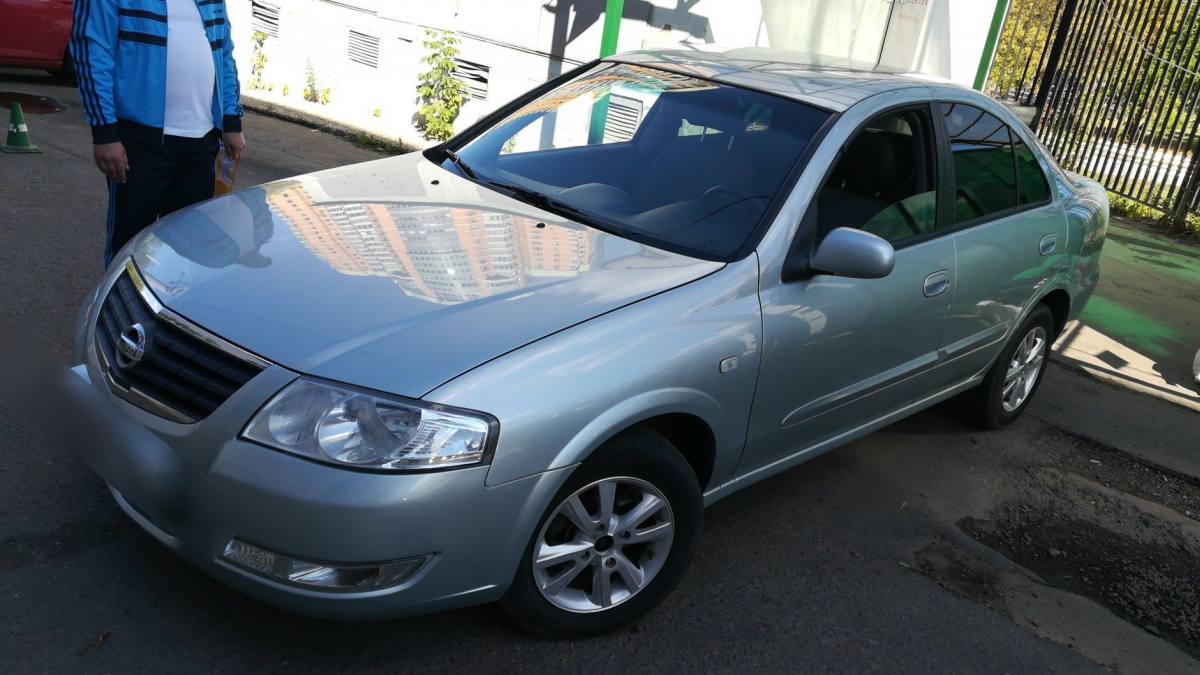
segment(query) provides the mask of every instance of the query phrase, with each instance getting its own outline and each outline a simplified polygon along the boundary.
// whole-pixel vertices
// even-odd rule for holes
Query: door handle
[[[948,270],[940,270],[930,274],[925,278],[923,286],[923,292],[926,297],[934,297],[943,294],[950,286],[950,276]]]
[[[1039,243],[1039,252],[1041,256],[1047,256],[1055,252],[1057,247],[1057,234],[1048,234],[1041,239]]]

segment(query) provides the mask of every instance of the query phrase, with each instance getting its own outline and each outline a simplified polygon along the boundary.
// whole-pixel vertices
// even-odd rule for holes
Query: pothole
[[[1136,460],[1120,451],[1068,432],[1060,431],[1061,436],[1073,450],[1059,457],[1058,467],[1085,477],[1109,487],[1168,507],[1192,519],[1200,520],[1200,480],[1174,473]]]
[[[1023,504],[1006,504],[995,510],[990,520],[968,518],[959,522],[960,528],[975,539],[1042,577],[1046,584],[1087,597],[1107,607],[1114,613],[1151,633],[1165,638],[1193,656],[1200,657],[1200,560],[1179,543],[1150,542],[1119,534],[1090,522],[1063,514],[1043,511]]]
[[[1040,458],[1040,465],[1011,464],[992,483],[990,505],[974,501],[970,509],[951,517],[959,530],[979,545],[966,543],[966,540],[935,542],[915,554],[914,566],[943,587],[993,608],[1042,635],[1080,649],[1109,666],[1126,672],[1176,672],[1182,663],[1162,650],[1163,639],[1178,649],[1169,651],[1189,662],[1182,665],[1183,672],[1193,672],[1200,658],[1200,480],[1156,467],[1120,451],[1052,427],[1032,439],[1024,456]]]

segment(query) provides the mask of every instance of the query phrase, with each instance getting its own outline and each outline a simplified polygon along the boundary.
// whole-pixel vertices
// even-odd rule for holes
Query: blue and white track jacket
[[[70,47],[86,115],[96,144],[119,141],[118,124],[123,134],[134,133],[147,137],[161,136],[165,118],[167,55],[167,0],[74,0],[74,25]],[[223,0],[194,0],[201,14],[213,56],[216,80],[213,102],[214,127],[230,132],[241,131],[242,108],[230,29]]]

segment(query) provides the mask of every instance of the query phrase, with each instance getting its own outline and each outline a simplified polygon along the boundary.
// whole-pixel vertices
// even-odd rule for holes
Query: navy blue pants
[[[106,267],[125,243],[159,218],[184,207],[213,197],[215,182],[214,163],[220,148],[220,133],[215,129],[203,138],[189,138],[165,135],[150,140],[137,134],[121,135],[130,164],[125,183],[109,182],[110,196],[105,263]]]

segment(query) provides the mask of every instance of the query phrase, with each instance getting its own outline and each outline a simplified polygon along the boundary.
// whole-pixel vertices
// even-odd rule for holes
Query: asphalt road
[[[1105,666],[1129,672],[1186,672],[1196,667],[1192,626],[1172,624],[1173,604],[1132,610],[1094,588],[1062,582],[1056,567],[1039,567],[1039,552],[1020,549],[1012,508],[1089,521],[1132,547],[1167,546],[1167,572],[1190,564],[1191,539],[1173,548],[1152,538],[1175,535],[1129,530],[1125,510],[1159,500],[1172,518],[1196,518],[1190,479],[1149,469],[1132,457],[1144,443],[1183,453],[1194,447],[1199,417],[1152,398],[1129,394],[1055,366],[1030,413],[1004,432],[980,432],[960,424],[951,405],[938,407],[733,496],[708,509],[700,553],[678,590],[653,614],[629,630],[595,640],[554,642],[532,638],[513,628],[496,608],[485,607],[405,620],[340,625],[294,616],[250,601],[189,567],[143,533],[116,508],[102,483],[70,455],[0,409],[0,672],[403,671],[578,671],[1041,672],[1102,672]],[[75,307],[101,271],[105,184],[90,162],[90,141],[73,90],[35,78],[0,75],[0,89],[52,93],[69,106],[67,111],[28,119],[41,155],[0,157],[0,316],[34,336],[65,361]],[[251,114],[245,124],[250,148],[239,181],[250,184],[378,156],[326,134]],[[1113,500],[1087,512],[1052,497],[1066,491],[1063,475],[1087,494]],[[1049,544],[1087,559],[1086,541],[1078,548]],[[1173,487],[1168,499],[1149,489],[1161,483]],[[1115,467],[1116,477],[1094,474],[1094,466]]]

